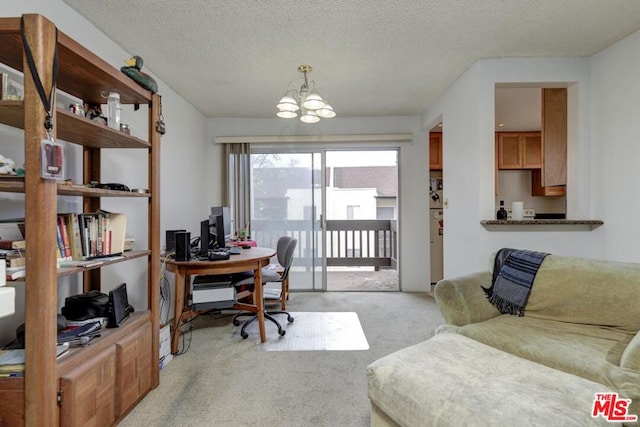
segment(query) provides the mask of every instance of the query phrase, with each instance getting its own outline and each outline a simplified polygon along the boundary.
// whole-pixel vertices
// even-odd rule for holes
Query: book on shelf
[[[60,267],[65,268],[76,268],[78,267],[89,268],[98,266],[104,263],[104,260],[98,259],[88,259],[84,260],[76,260],[60,261]]]
[[[0,241],[6,242],[7,241],[19,241],[25,239],[25,226],[24,219],[12,219],[10,220],[0,220]]]
[[[8,375],[14,373],[16,374],[23,373],[25,369],[25,349],[11,349],[9,350],[0,350],[0,376],[21,376],[19,375]],[[60,357],[68,351],[70,346],[69,343],[61,343],[56,346],[56,353],[57,357]]]
[[[26,242],[23,238],[19,240],[0,240],[0,249],[12,249],[17,250],[22,249],[23,251],[26,247]]]
[[[19,266],[21,267],[7,267],[6,270],[6,280],[12,281],[21,278],[25,277],[26,272],[26,268],[23,266]]]
[[[80,234],[84,257],[89,258],[122,253],[124,250],[124,245],[126,229],[126,215],[121,213],[116,213],[104,211],[99,211],[95,213],[85,213],[78,215],[80,227]]]
[[[71,260],[72,258],[71,248],[70,241],[69,232],[67,228],[65,214],[57,215],[57,224],[60,231],[62,242],[61,253],[63,254],[64,260]]]
[[[64,245],[62,239],[61,231],[59,226],[60,225],[56,224],[56,234],[57,244],[56,253],[56,257],[58,261],[62,260],[66,260],[66,258],[64,250]]]
[[[86,343],[91,339],[99,335],[102,327],[102,321],[98,320],[93,322],[83,324],[79,326],[69,326],[58,333],[57,340],[59,344],[66,343],[73,343],[77,342]],[[82,340],[84,337],[86,340]]]
[[[4,253],[6,260],[6,267],[25,267],[25,259],[24,254],[20,251],[16,251],[4,250],[0,249],[0,254]]]
[[[72,259],[77,261],[83,259],[82,244],[80,234],[80,230],[78,218],[78,214],[74,213],[69,213],[65,215],[65,219],[67,224],[67,229],[69,232]]]

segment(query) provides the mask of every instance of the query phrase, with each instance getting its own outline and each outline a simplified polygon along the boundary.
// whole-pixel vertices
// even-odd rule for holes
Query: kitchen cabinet
[[[542,186],[557,186],[566,185],[567,175],[567,88],[544,88],[542,91],[542,142],[544,161],[542,168],[541,183]]]
[[[530,169],[542,168],[542,144],[540,132],[497,132],[496,138],[497,166],[499,170]]]
[[[431,132],[429,135],[429,170],[442,170],[443,166],[442,157],[442,132]]]
[[[542,186],[542,169],[536,169],[532,171],[532,196],[562,196],[566,195],[566,186],[562,185],[556,186]]]
[[[160,97],[144,89],[118,70],[57,29],[52,22],[38,14],[26,14],[21,17],[0,18],[0,62],[24,74],[24,100],[0,101],[0,123],[23,130],[26,177],[0,180],[0,192],[23,193],[24,198],[27,256],[24,282],[25,304],[25,346],[26,360],[23,378],[0,378],[0,425],[22,426],[93,425],[115,425],[143,395],[159,384],[159,334],[160,224],[159,210],[160,136],[155,127],[160,109]],[[101,154],[110,148],[144,150],[148,172],[148,193],[118,191],[57,182],[40,176],[41,166],[44,162],[41,145],[47,134],[44,126],[46,115],[25,58],[21,26],[33,53],[34,61],[44,87],[63,91],[90,104],[103,104],[102,93],[112,91],[120,94],[121,104],[148,105],[148,137],[143,139],[110,128],[64,109],[52,108],[53,137],[82,148],[82,181],[101,181]],[[147,222],[148,248],[124,253],[124,257],[92,268],[56,268],[56,221],[59,195],[81,198],[83,212],[96,212],[103,197],[116,197],[128,200],[144,198],[147,203],[144,212]],[[139,307],[121,327],[105,330],[86,347],[72,349],[58,360],[56,354],[58,298],[58,277],[77,275],[85,291],[102,290],[101,267],[141,258],[146,259],[146,280],[129,282],[129,289],[136,287],[147,294],[147,307]],[[52,71],[56,49],[58,66],[57,82]],[[56,91],[52,91],[53,105]]]

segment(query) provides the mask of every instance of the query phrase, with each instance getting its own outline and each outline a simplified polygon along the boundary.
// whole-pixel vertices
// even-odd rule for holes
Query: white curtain
[[[250,185],[251,168],[250,159],[250,143],[225,143],[223,146],[223,156],[222,160],[223,164],[223,190],[222,199],[223,205],[230,207],[234,230],[231,232],[235,235],[241,229],[246,228],[248,233],[250,232],[251,210],[250,202],[251,198]]]

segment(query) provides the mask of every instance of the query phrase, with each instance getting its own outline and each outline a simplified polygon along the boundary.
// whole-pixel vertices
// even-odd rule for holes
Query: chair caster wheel
[[[246,333],[242,334],[241,333],[241,337],[244,339],[247,339],[248,338],[248,334]]]
[[[238,325],[239,327],[240,323],[238,320],[234,319],[232,323],[233,323],[233,325],[237,327]]]
[[[282,329],[278,331],[279,335],[281,336],[285,336],[286,332],[287,331]]]
[[[293,323],[294,322],[294,318],[290,315],[288,315],[287,319],[289,323]]]

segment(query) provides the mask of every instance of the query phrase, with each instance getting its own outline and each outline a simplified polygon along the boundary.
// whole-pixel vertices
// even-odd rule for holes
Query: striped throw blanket
[[[548,253],[502,248],[496,255],[494,267],[492,284],[490,288],[482,287],[489,301],[502,313],[523,316],[526,305],[538,270]]]

